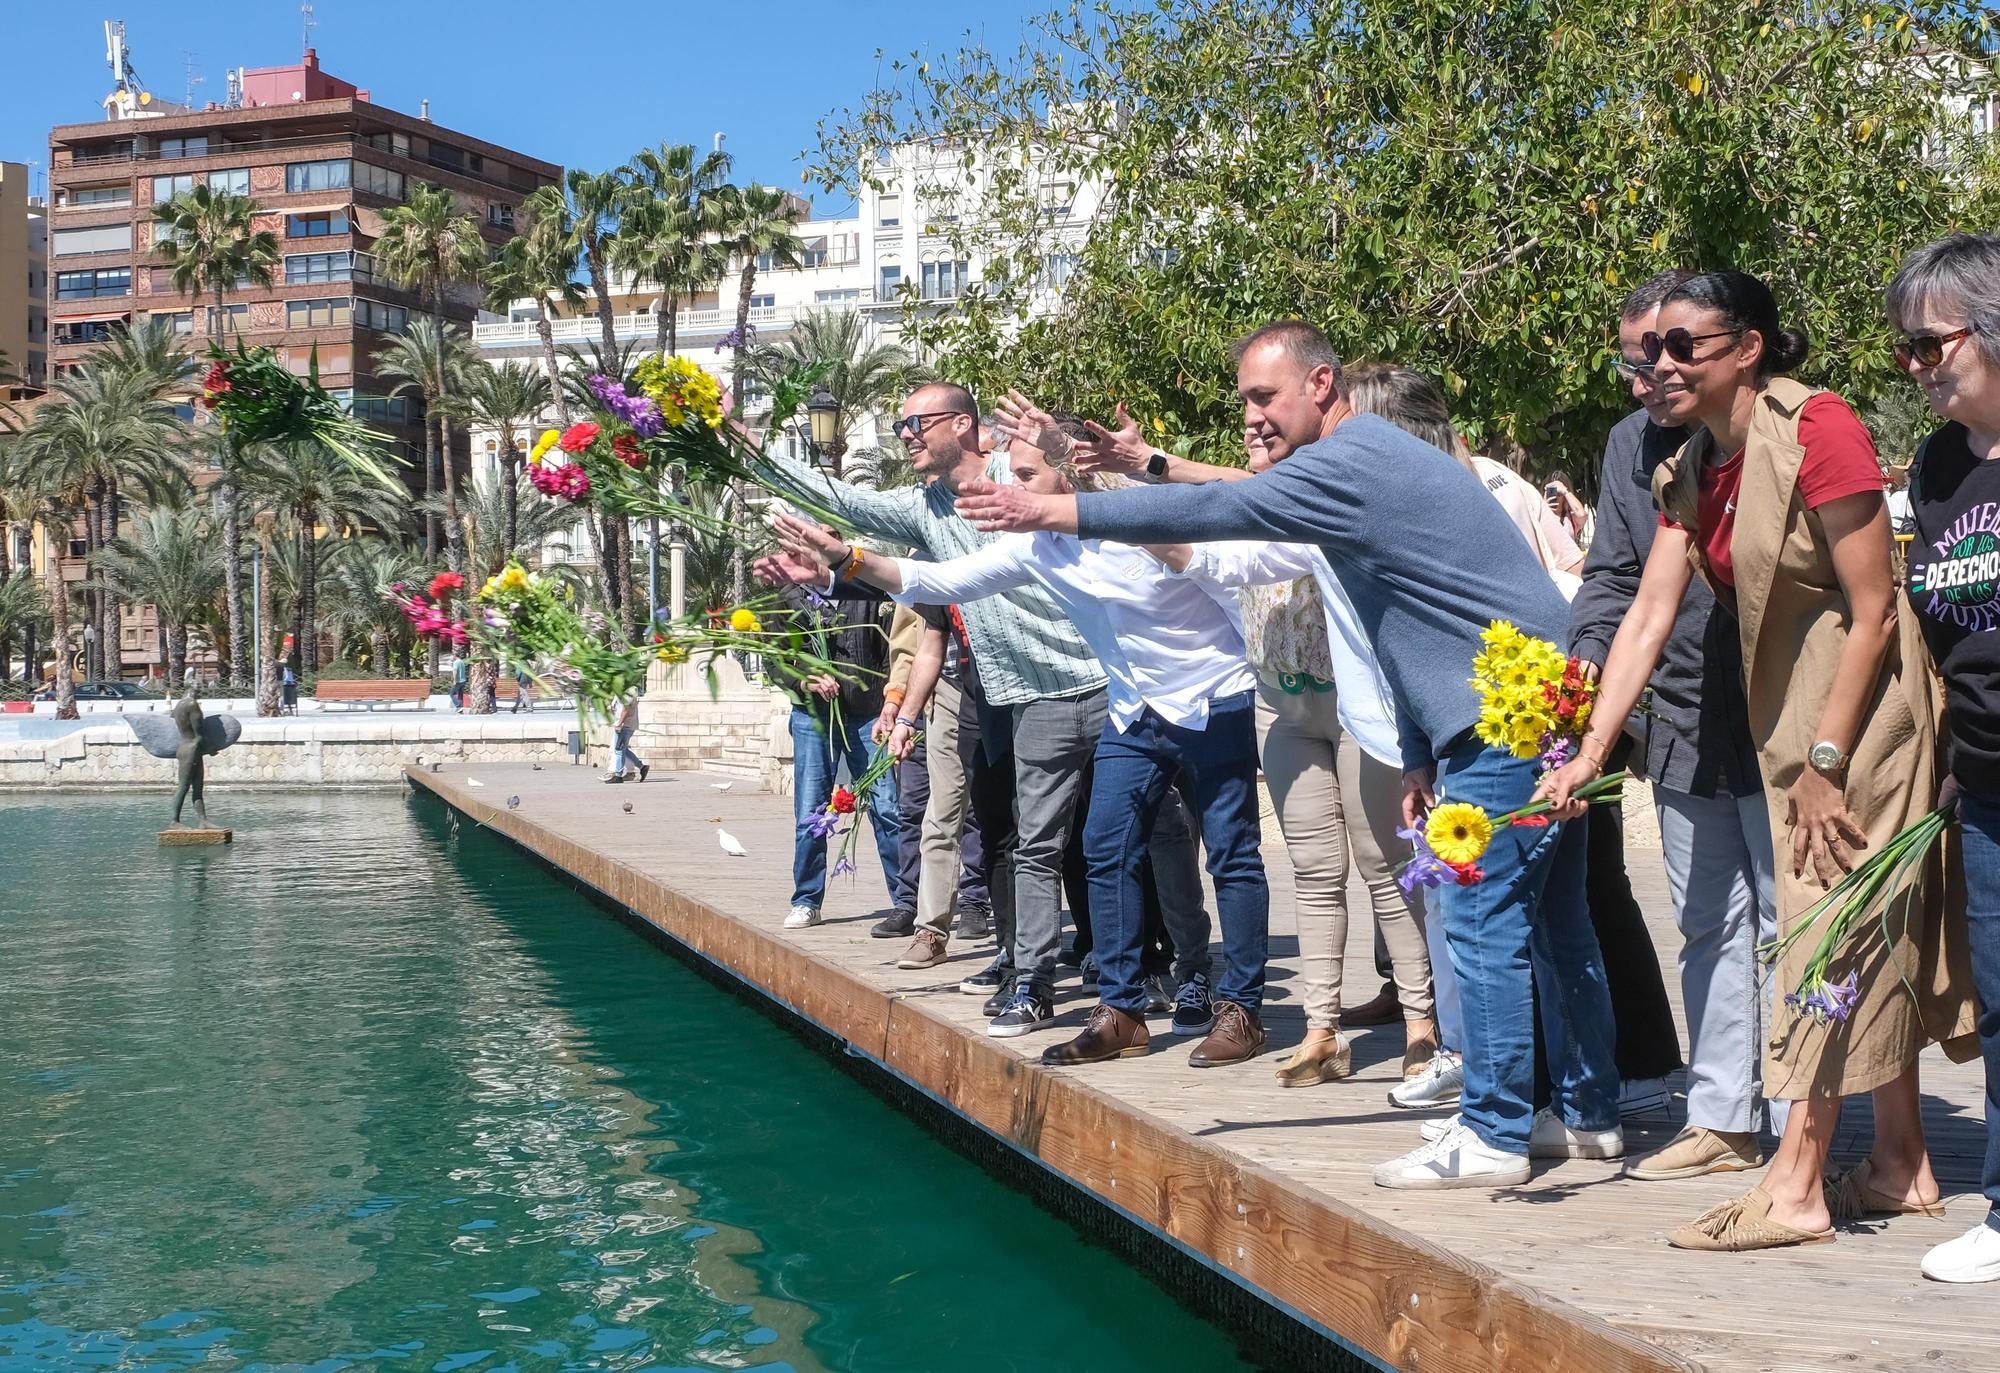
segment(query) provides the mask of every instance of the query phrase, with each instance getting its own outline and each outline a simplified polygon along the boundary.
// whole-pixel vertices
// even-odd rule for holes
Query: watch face
[[[1809,761],[1814,768],[1825,771],[1839,768],[1843,761],[1841,751],[1832,743],[1822,742],[1814,745],[1809,752]]]

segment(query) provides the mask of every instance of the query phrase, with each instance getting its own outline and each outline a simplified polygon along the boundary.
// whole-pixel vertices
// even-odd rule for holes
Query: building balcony
[[[502,347],[539,342],[535,319],[474,324],[473,339],[480,347]],[[677,335],[680,340],[723,334],[735,329],[735,310],[708,309],[678,311]],[[557,345],[586,343],[601,340],[602,328],[597,314],[551,320],[553,340]],[[619,341],[636,340],[652,341],[658,335],[657,315],[649,311],[613,316],[614,335]],[[776,325],[790,325],[797,311],[790,307],[753,307],[749,313],[749,324],[760,329]]]

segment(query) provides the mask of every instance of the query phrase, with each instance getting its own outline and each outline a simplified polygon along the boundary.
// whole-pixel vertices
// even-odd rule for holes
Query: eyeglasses
[[[1740,336],[1741,330],[1719,331],[1695,336],[1683,328],[1673,328],[1663,335],[1649,331],[1641,338],[1641,349],[1649,364],[1657,364],[1663,353],[1677,362],[1686,364],[1697,362],[1694,345],[1699,342],[1716,338],[1735,338]]]
[[[951,411],[947,412],[926,412],[898,418],[892,425],[892,431],[898,438],[907,437],[921,438],[926,427],[925,422],[935,418],[944,418],[963,415],[967,412]]]
[[[1619,355],[1613,355],[1612,366],[1615,372],[1621,379],[1627,382],[1642,378],[1650,382],[1654,379],[1654,367],[1652,363],[1635,363]]]
[[[1935,368],[1943,362],[1946,346],[1978,332],[1974,326],[1941,335],[1917,335],[1907,336],[1893,345],[1893,353],[1899,365],[1906,368],[1914,361],[1925,368]]]

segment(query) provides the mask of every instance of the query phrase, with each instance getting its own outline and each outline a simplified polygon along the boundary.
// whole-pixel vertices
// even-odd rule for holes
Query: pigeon
[[[733,785],[733,782],[711,783],[712,788],[720,791],[729,791]]]
[[[738,840],[724,829],[718,827],[717,831],[719,843],[723,851],[730,856],[737,857],[747,857],[747,851]]]
[[[508,797],[506,802],[507,806],[510,810],[519,808],[521,797],[517,794],[513,794]]]
[[[483,788],[485,784],[477,779],[467,778],[465,784],[469,787],[478,787]]]
[[[623,812],[630,815],[634,810],[634,806],[632,802],[628,801],[623,803]]]
[[[531,769],[535,771],[539,771],[543,770],[543,766],[538,763],[531,764]]]

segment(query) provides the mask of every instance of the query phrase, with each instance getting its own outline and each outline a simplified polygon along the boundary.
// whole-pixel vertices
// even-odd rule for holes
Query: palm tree
[[[547,377],[520,363],[506,360],[500,364],[469,369],[462,409],[466,421],[498,431],[499,471],[494,487],[499,491],[504,509],[497,545],[502,559],[518,546],[518,491],[520,487],[520,462],[515,443],[551,407],[552,389]]]
[[[459,377],[471,375],[471,368],[484,365],[463,332],[450,325],[441,330],[431,321],[418,320],[402,334],[387,338],[375,354],[377,378],[393,383],[390,395],[418,395],[439,421],[436,427],[425,424],[425,495],[432,491],[433,473],[438,471],[437,459],[440,431],[448,443],[447,401]],[[448,516],[444,522],[450,564],[454,570],[463,571],[462,533],[457,517],[456,471],[448,461],[440,469]],[[425,551],[435,557],[438,548],[437,519],[425,519]]]
[[[363,535],[347,541],[345,554],[330,569],[321,593],[325,623],[339,646],[357,636],[366,638],[372,668],[378,676],[388,676],[392,648],[410,638],[407,621],[389,597],[390,588],[398,584],[410,585],[424,581],[426,570],[421,554],[409,545],[387,536]]]
[[[536,217],[569,225],[568,245],[584,268],[597,303],[604,352],[608,355],[616,352],[613,308],[609,291],[609,273],[614,257],[618,255],[619,221],[629,199],[629,187],[617,171],[595,173],[570,168],[562,186],[544,186],[529,194],[526,205]]]
[[[549,539],[571,534],[584,517],[584,509],[567,502],[542,498],[533,491],[525,476],[518,471],[508,474],[517,487],[513,495],[518,542],[509,547],[503,540],[510,501],[494,482],[470,490],[460,508],[468,530],[468,583],[476,586],[504,567],[510,555],[527,565],[534,565]]]
[[[795,228],[803,214],[797,200],[783,191],[754,183],[746,188],[728,188],[721,205],[722,243],[739,261],[739,294],[737,303],[733,381],[739,409],[742,405],[746,358],[749,351],[749,317],[760,258],[768,258],[774,266],[798,266],[804,245]]]
[[[262,628],[262,641],[259,645],[256,690],[257,714],[261,717],[275,717],[281,712],[281,701],[278,648],[281,640],[276,613],[275,595],[281,572],[275,518],[269,511],[261,511],[254,520],[252,535],[261,554],[263,575],[257,579],[257,619]]]
[[[684,298],[719,278],[727,266],[727,250],[719,241],[726,200],[721,194],[732,160],[718,149],[701,155],[692,144],[664,145],[639,152],[624,171],[631,183],[632,195],[621,226],[617,265],[632,271],[635,281],[650,278],[663,290],[656,328],[656,350],[666,356],[677,351],[677,312]]]
[[[221,338],[226,295],[240,284],[270,287],[281,251],[274,233],[255,228],[255,216],[261,208],[253,199],[198,185],[153,209],[154,255],[170,268],[173,287],[193,301],[205,295],[212,300],[206,331],[211,339]]]
[[[189,626],[222,593],[222,551],[198,508],[150,509],[134,521],[132,531],[97,552],[92,561],[105,585],[119,594],[153,606],[167,650],[167,673],[169,685],[185,685]]]
[[[782,342],[754,347],[745,363],[745,372],[768,389],[804,368],[823,365],[827,369],[821,383],[836,401],[835,438],[827,453],[833,476],[841,477],[848,428],[862,417],[877,412],[930,375],[907,350],[895,343],[871,343],[858,310],[824,309],[801,313]]]
[[[17,632],[24,635],[24,659],[26,674],[32,687],[35,662],[33,630],[48,613],[47,595],[29,568],[17,568],[0,576],[0,684],[12,681],[12,643]]]
[[[552,389],[559,385],[560,374],[556,357],[550,308],[552,300],[572,313],[580,310],[586,297],[574,279],[579,262],[566,203],[558,196],[529,198],[523,207],[520,231],[508,241],[487,273],[487,307],[505,314],[516,299],[532,299],[536,310],[536,332],[541,345],[547,378]],[[567,408],[563,405],[558,412],[566,424]]]

